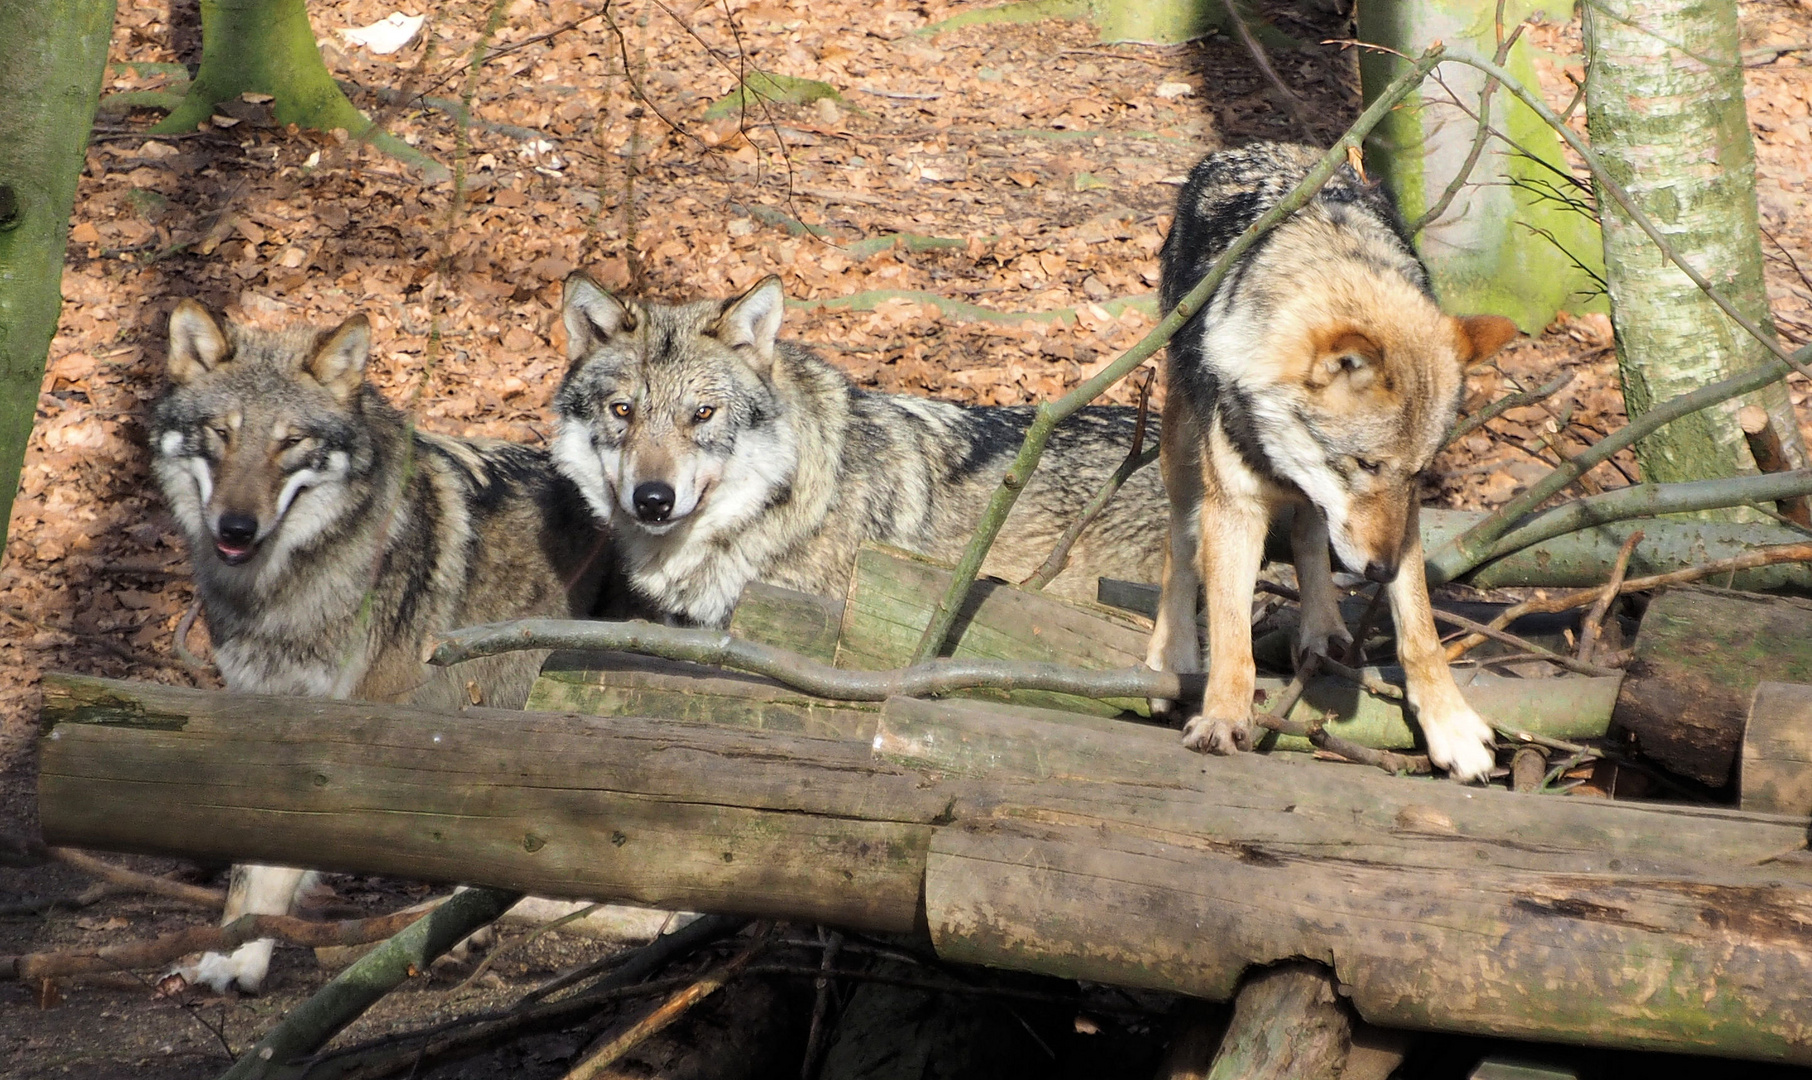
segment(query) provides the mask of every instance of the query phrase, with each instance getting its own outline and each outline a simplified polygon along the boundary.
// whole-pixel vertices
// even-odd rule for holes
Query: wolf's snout
[[[659,481],[649,481],[639,485],[634,489],[632,498],[638,518],[644,522],[655,523],[665,522],[671,514],[674,507],[676,495],[672,485]]]
[[[1364,575],[1368,580],[1382,584],[1390,584],[1398,574],[1399,566],[1395,561],[1387,562],[1376,560],[1372,560],[1365,566]]]
[[[252,555],[258,532],[258,521],[251,515],[238,512],[226,512],[218,520],[216,547],[221,559],[230,565],[242,563]]]

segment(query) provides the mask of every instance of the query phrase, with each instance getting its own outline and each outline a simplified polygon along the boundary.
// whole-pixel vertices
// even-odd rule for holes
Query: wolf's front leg
[[[1407,521],[1400,570],[1388,589],[1396,629],[1398,658],[1405,670],[1408,701],[1423,734],[1432,763],[1446,770],[1452,779],[1469,782],[1485,779],[1495,764],[1493,731],[1460,693],[1452,677],[1435,626],[1427,588],[1419,530],[1418,509],[1413,503]]]
[[[1327,656],[1330,642],[1336,640],[1350,644],[1352,637],[1339,612],[1338,598],[1332,577],[1327,526],[1323,513],[1311,504],[1301,504],[1295,510],[1291,533],[1291,540],[1299,593],[1299,626],[1295,659],[1299,667],[1307,657],[1314,655]]]
[[[1200,573],[1206,585],[1209,643],[1209,672],[1202,714],[1184,726],[1184,743],[1188,748],[1226,754],[1251,747],[1251,715],[1256,679],[1251,636],[1252,597],[1261,566],[1269,515],[1266,508],[1246,501],[1208,497],[1202,505],[1199,557]]]
[[[297,897],[312,874],[307,871],[290,868],[247,864],[233,866],[222,922],[223,926],[246,914],[288,915],[294,911]],[[208,952],[194,962],[178,967],[175,972],[191,985],[203,984],[222,994],[232,985],[245,992],[257,992],[267,974],[274,944],[269,938],[243,944],[230,955]]]

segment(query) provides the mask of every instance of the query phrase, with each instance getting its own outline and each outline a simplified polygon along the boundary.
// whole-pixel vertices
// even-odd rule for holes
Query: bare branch
[[[1611,602],[1616,598],[1627,572],[1628,565],[1634,549],[1643,537],[1643,532],[1639,529],[1632,532],[1621,545],[1612,569],[1610,577],[1592,606],[1582,624],[1576,655],[1579,660],[1591,662],[1602,624],[1608,613]]]
[[[1132,474],[1156,460],[1159,452],[1156,447],[1147,453],[1144,449],[1150,391],[1155,378],[1155,368],[1144,368],[1145,375],[1139,387],[1137,418],[1131,446],[1125,459],[1084,508],[1080,516],[1066,528],[1048,557],[1033,574],[1020,583],[1024,587],[1036,590],[1042,590],[1067,567],[1071,550],[1082,533],[1104,510],[1113,497]]]

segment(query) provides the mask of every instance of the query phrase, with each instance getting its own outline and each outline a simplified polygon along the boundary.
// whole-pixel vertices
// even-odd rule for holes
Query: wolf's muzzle
[[[1386,562],[1375,560],[1367,563],[1363,574],[1368,580],[1382,584],[1389,584],[1395,579],[1399,571],[1399,564],[1395,562]]]
[[[256,518],[247,514],[228,511],[219,518],[216,536],[216,549],[222,561],[230,565],[238,565],[248,560],[254,554],[257,542],[258,524]]]
[[[659,523],[667,521],[674,507],[676,494],[672,486],[662,481],[649,481],[639,485],[633,490],[632,498],[638,518],[646,523]]]

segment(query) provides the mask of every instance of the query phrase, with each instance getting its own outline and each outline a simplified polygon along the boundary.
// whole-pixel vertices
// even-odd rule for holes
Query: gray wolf
[[[299,326],[275,334],[217,322],[198,302],[183,300],[170,316],[166,390],[151,420],[152,471],[186,540],[218,667],[229,690],[405,702],[451,711],[466,703],[521,708],[542,657],[517,653],[483,665],[438,670],[423,663],[423,644],[437,631],[518,616],[588,614],[604,580],[606,534],[595,525],[580,496],[552,467],[545,451],[502,442],[455,439],[418,431],[364,379],[371,330],[361,314],[326,332]],[[224,915],[288,912],[305,876],[297,869],[236,866]],[[231,958],[211,955],[182,972],[191,982],[256,990],[266,973],[271,942],[244,945]]]
[[[619,300],[578,272],[566,281],[564,307],[570,367],[554,399],[559,421],[553,459],[613,531],[625,581],[652,607],[695,625],[722,626],[751,578],[819,594],[843,595],[859,544],[874,540],[945,560],[955,560],[1024,437],[1032,409],[980,408],[862,390],[808,348],[779,338],[785,298],[778,278],[764,279],[737,298],[668,305]],[[1136,420],[1132,408],[1086,409],[1059,427],[982,569],[1010,580],[1028,577],[1127,452]],[[1070,567],[1048,587],[1053,594],[1092,600],[1096,575],[1153,581],[1161,565],[1164,498],[1152,469],[1136,472],[1076,545]]]
[[[1161,462],[1172,513],[1160,608],[1147,662],[1161,671],[1200,672],[1204,663],[1194,624],[1197,589],[1206,582],[1210,652],[1204,711],[1185,726],[1185,745],[1224,753],[1248,746],[1255,677],[1248,614],[1268,524],[1281,509],[1294,506],[1292,541],[1302,603],[1298,656],[1325,652],[1330,639],[1351,640],[1338,615],[1329,555],[1388,589],[1408,696],[1433,762],[1462,782],[1482,778],[1494,764],[1492,731],[1458,693],[1433,626],[1418,526],[1419,483],[1455,419],[1467,366],[1488,357],[1517,333],[1510,321],[1495,316],[1449,317],[1440,311],[1396,211],[1385,195],[1343,166],[1316,198],[1259,241],[1231,270],[1199,313],[1169,342]],[[1307,146],[1262,143],[1210,155],[1197,165],[1180,192],[1175,218],[1161,253],[1161,294],[1166,310],[1175,306],[1233,240],[1304,177],[1322,152]]]

